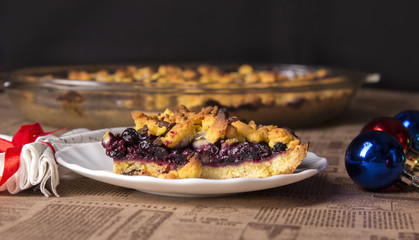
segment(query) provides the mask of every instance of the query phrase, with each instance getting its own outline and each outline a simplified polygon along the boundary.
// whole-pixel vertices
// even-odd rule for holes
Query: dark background
[[[0,66],[3,71],[9,71],[17,68],[33,66],[96,63],[133,62],[178,62],[187,61],[253,63],[288,63],[326,65],[380,73],[383,79],[376,87],[406,90],[419,90],[419,77],[417,73],[419,64],[419,1],[378,1],[295,0],[283,1],[178,1],[160,0],[138,1],[100,1],[72,0],[24,1],[0,0],[1,15],[0,20],[1,33],[0,38]]]

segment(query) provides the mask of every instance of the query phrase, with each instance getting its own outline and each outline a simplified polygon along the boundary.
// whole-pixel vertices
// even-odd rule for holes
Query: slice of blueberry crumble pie
[[[229,116],[225,109],[216,107],[205,107],[198,113],[190,111],[183,106],[173,112],[168,109],[163,113],[150,116],[140,112],[131,112],[135,123],[135,128],[128,128],[121,133],[106,132],[101,143],[106,150],[106,154],[114,160],[114,172],[118,174],[131,175],[141,175],[172,179],[187,178],[198,178],[221,179],[245,177],[252,178],[259,178],[293,173],[306,156],[308,148],[308,143],[303,143],[288,129],[270,125],[266,126],[258,125],[253,121],[245,122]]]

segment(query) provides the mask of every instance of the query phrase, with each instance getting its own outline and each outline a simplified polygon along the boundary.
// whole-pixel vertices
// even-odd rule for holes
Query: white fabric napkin
[[[33,143],[27,144],[23,146],[20,157],[20,165],[18,171],[11,177],[0,187],[0,191],[8,190],[11,194],[15,194],[21,191],[35,186],[39,186],[40,191],[47,197],[53,194],[58,197],[59,196],[55,188],[59,185],[59,179],[58,166],[55,160],[53,150],[46,144],[39,141],[47,141],[43,138],[39,138]],[[3,169],[4,163],[4,152],[0,156],[0,169]],[[48,181],[49,182],[52,193],[46,188]],[[11,137],[3,137],[5,139],[11,139]]]
[[[60,176],[58,166],[52,148],[43,142],[46,142],[53,146],[56,152],[74,145],[102,140],[93,136],[102,136],[108,129],[95,130],[88,133],[89,129],[82,128],[73,130],[59,137],[52,135],[43,136],[38,138],[35,142],[24,145],[21,152],[20,159],[20,166],[17,172],[11,177],[0,187],[0,191],[9,191],[12,195],[35,186],[47,197],[51,196],[52,194],[58,197],[57,188],[60,182]],[[4,153],[0,153],[0,173],[1,175],[4,164]],[[0,138],[2,138],[10,141],[12,137],[0,134]]]
[[[46,188],[47,183],[50,182],[50,189],[55,196],[59,196],[55,189],[59,184],[58,166],[55,160],[52,149],[44,143],[40,142],[33,142],[35,143],[26,144],[22,149],[20,159],[20,166],[17,172],[12,177],[8,179],[6,183],[0,186],[0,191],[8,190],[10,193],[15,194],[21,191],[32,187],[38,185],[41,192],[47,197],[53,194]],[[1,167],[3,167],[4,161],[4,154],[1,155],[0,162]]]

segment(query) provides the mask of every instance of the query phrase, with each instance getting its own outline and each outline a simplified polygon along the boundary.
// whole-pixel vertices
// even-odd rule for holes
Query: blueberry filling
[[[203,165],[214,166],[232,165],[240,163],[244,161],[259,161],[268,160],[272,157],[287,149],[286,145],[282,143],[276,143],[272,149],[266,143],[256,143],[250,142],[226,144],[225,140],[220,140],[213,144],[206,144],[195,148],[191,144],[185,147],[172,149],[168,148],[161,144],[155,144],[161,142],[159,137],[147,135],[146,131],[141,130],[137,131],[132,128],[128,128],[121,134],[114,134],[110,133],[107,139],[101,142],[106,151],[106,155],[113,158],[115,161],[122,160],[139,160],[153,162],[160,164],[167,164],[183,165],[188,162],[188,156],[192,154],[197,154]]]

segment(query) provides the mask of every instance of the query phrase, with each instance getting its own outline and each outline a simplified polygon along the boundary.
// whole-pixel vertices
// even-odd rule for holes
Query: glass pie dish
[[[149,114],[163,112],[166,108],[174,109],[183,104],[191,110],[198,110],[205,106],[214,105],[227,108],[229,112],[241,119],[250,119],[263,124],[273,124],[286,127],[297,128],[310,126],[336,118],[344,112],[358,88],[366,82],[377,81],[377,75],[342,69],[327,67],[300,65],[272,64],[236,65],[229,64],[217,65],[183,64],[164,65],[160,64],[123,64],[119,65],[97,65],[42,67],[21,69],[8,74],[5,90],[11,100],[27,119],[49,126],[59,127],[99,129],[108,127],[127,126],[133,125],[131,111],[141,111]],[[201,70],[202,65],[217,71],[218,80],[202,80],[205,75]],[[132,77],[114,78],[122,71],[140,72],[145,69],[152,72],[146,76],[130,75]],[[169,78],[161,72],[163,66],[178,69],[180,78]],[[257,81],[245,74],[251,74]],[[105,77],[101,76],[105,72]]]

